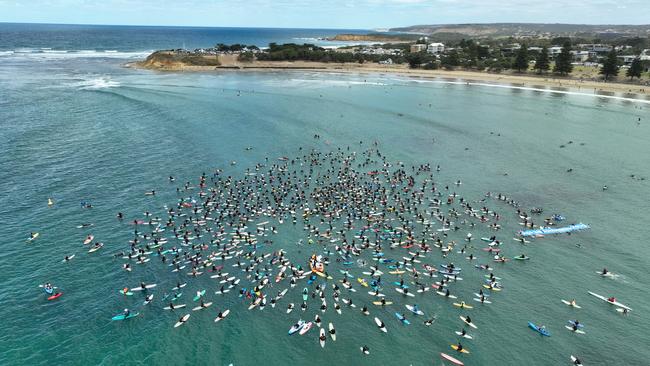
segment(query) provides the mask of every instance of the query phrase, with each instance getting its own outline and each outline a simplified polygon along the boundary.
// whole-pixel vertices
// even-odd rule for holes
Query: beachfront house
[[[423,52],[427,50],[427,46],[428,45],[424,44],[416,43],[418,44],[414,44],[410,45],[410,52],[413,53]]]
[[[429,43],[427,47],[427,52],[433,54],[438,54],[443,53],[445,49],[445,45],[442,43]]]

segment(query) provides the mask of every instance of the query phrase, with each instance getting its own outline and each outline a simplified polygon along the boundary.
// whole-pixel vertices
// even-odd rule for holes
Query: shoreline
[[[613,94],[620,94],[629,99],[637,99],[643,101],[650,101],[650,86],[617,82],[606,82],[568,78],[560,78],[553,75],[527,75],[507,74],[462,70],[438,70],[411,69],[404,65],[354,64],[328,63],[301,61],[292,62],[278,61],[268,61],[262,62],[257,61],[250,63],[230,63],[220,66],[198,66],[178,64],[155,67],[144,65],[140,62],[133,62],[125,64],[126,68],[142,69],[163,72],[244,72],[267,71],[273,72],[292,71],[304,71],[332,73],[369,74],[387,75],[428,79],[442,79],[466,83],[500,85],[523,88],[529,88],[550,91],[576,91],[588,95],[607,96]]]

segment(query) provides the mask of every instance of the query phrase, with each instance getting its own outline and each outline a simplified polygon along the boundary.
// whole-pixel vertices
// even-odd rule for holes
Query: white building
[[[442,43],[432,43],[427,46],[427,52],[429,53],[436,54],[443,53],[445,49],[445,45]]]

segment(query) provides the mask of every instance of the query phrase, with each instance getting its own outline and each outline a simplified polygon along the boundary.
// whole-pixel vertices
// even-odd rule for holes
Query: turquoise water
[[[121,68],[121,60],[91,59],[73,62],[16,60],[0,63],[0,216],[4,225],[0,270],[3,275],[0,314],[6,323],[0,337],[0,364],[184,364],[237,365],[334,364],[439,365],[439,351],[453,354],[448,345],[458,340],[452,331],[460,329],[458,315],[468,313],[479,326],[475,340],[462,342],[472,353],[459,357],[468,365],[563,365],[575,353],[588,365],[645,364],[650,355],[646,343],[649,248],[645,244],[650,172],[648,102],[408,79],[376,75],[338,75],[300,72],[282,73],[165,74]],[[305,337],[285,335],[297,318],[312,320],[319,302],[310,299],[308,312],[285,315],[287,302],[300,303],[301,282],[273,309],[251,310],[236,296],[209,295],[214,307],[197,313],[179,330],[172,327],[178,316],[162,310],[161,294],[187,275],[172,273],[155,260],[127,274],[112,254],[127,249],[133,226],[114,220],[119,210],[130,220],[147,210],[163,217],[163,205],[177,201],[176,186],[219,168],[238,178],[266,157],[297,156],[299,147],[326,152],[349,146],[360,153],[374,140],[392,163],[441,165],[435,179],[443,184],[463,180],[457,191],[470,200],[480,199],[487,191],[506,193],[527,208],[538,206],[592,226],[590,231],[536,241],[524,249],[510,239],[520,227],[510,207],[492,200],[487,204],[503,214],[501,237],[507,257],[526,252],[533,260],[523,263],[492,264],[505,287],[491,305],[462,312],[431,292],[415,299],[426,314],[436,313],[439,319],[429,328],[411,316],[412,325],[404,328],[392,314],[405,308],[390,286],[383,291],[399,305],[382,311],[370,305],[371,317],[344,308],[342,316],[329,309],[322,319],[336,324],[338,339],[321,349],[313,330]],[[124,286],[135,286],[141,281],[158,283],[155,300],[133,321],[111,322],[110,318],[126,306],[136,309],[143,297],[123,298],[116,291]],[[293,262],[305,265],[312,248],[294,244],[307,236],[300,225],[285,224],[273,238],[275,249],[285,248]],[[451,290],[469,301],[484,273],[476,271],[457,253],[449,257],[464,270],[464,281]],[[615,297],[635,310],[623,317],[608,305],[586,294],[588,290]],[[37,285],[48,281],[60,286],[65,296],[49,303]],[[88,254],[80,242],[89,231],[107,246],[95,254]],[[184,298],[200,288],[215,289],[214,281],[204,275],[189,282]],[[577,336],[562,328],[567,320],[577,318],[586,325],[586,335]],[[553,337],[543,339],[526,327],[527,320],[547,325]],[[378,315],[387,325],[389,334],[380,334],[371,319]],[[575,297],[583,309],[574,312],[559,301]],[[621,275],[615,279],[600,278],[595,272],[605,267]],[[212,320],[218,310],[231,309],[229,317],[215,326]],[[472,231],[476,238],[493,233],[480,224]],[[367,301],[364,290],[350,296],[358,306]],[[446,261],[431,252],[425,261],[435,265]],[[31,231],[42,235],[28,246],[25,241]],[[359,346],[366,344],[371,348],[370,356],[361,356]],[[467,234],[465,228],[449,236],[459,241]],[[91,230],[75,228],[84,221],[96,224]],[[80,201],[91,201],[94,209],[80,209]],[[77,254],[71,263],[60,263],[65,255]],[[166,180],[170,174],[178,178],[175,185]],[[156,197],[142,195],[156,188]],[[48,196],[57,202],[48,208]],[[489,256],[479,251],[483,263]]]

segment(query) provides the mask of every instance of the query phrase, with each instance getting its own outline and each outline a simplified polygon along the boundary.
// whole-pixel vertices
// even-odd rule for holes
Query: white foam
[[[111,80],[111,77],[97,77],[95,78],[85,80],[72,84],[72,86],[77,88],[81,90],[95,90],[111,88],[116,88],[122,85],[117,81]]]

